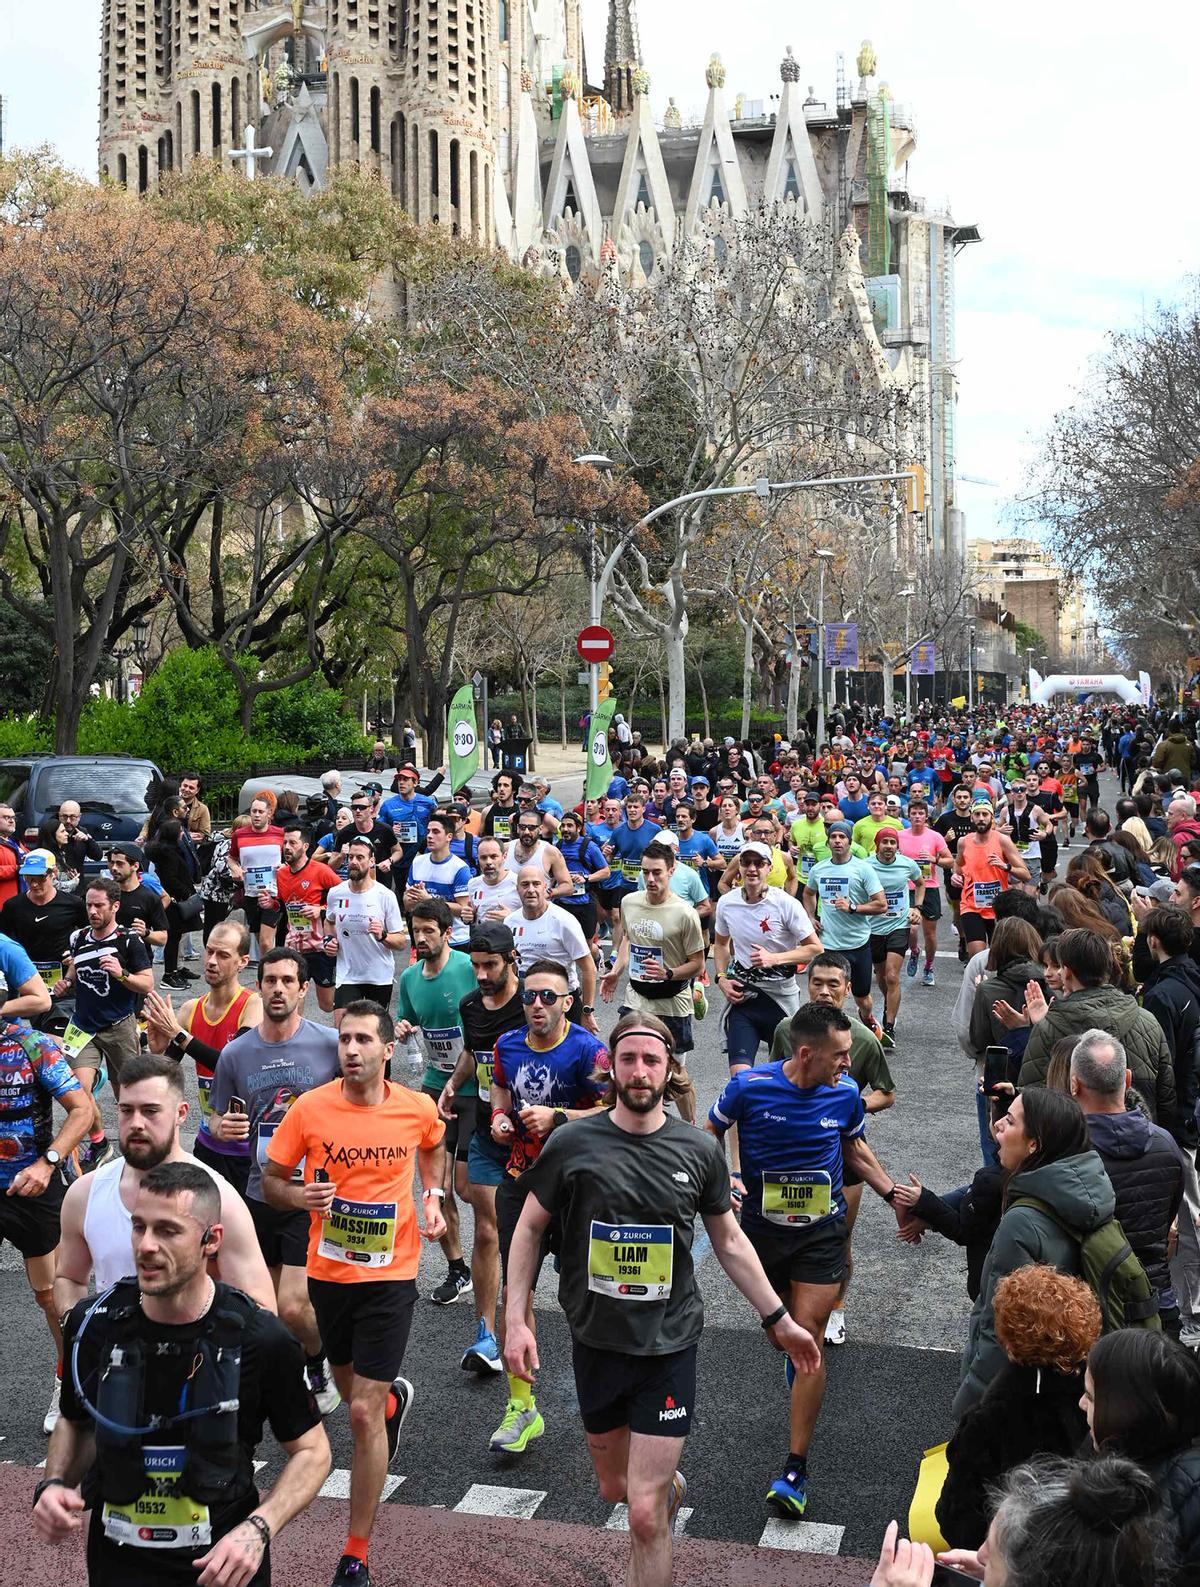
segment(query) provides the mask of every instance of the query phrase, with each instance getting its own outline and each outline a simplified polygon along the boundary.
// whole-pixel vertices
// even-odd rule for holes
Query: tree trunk
[[[893,666],[889,658],[884,657],[881,664],[882,690],[882,707],[884,715],[891,717],[894,709],[894,691],[895,683]]]
[[[521,699],[523,719],[536,743],[536,723],[531,724],[529,704],[528,673],[527,669],[522,667],[519,676],[519,688]]]
[[[561,748],[565,750],[568,746],[566,703],[566,674],[565,669],[559,677],[560,729]]]
[[[792,651],[787,684],[786,713],[786,735],[789,741],[794,743],[798,733],[798,711],[800,678],[802,669],[798,642],[793,625],[792,640]]]
[[[668,742],[678,738],[686,738],[686,669],[685,646],[687,631],[687,616],[684,610],[678,618],[670,624],[663,637],[667,667],[668,697],[667,728]]]
[[[530,695],[531,705],[529,727],[532,740],[531,750],[535,754],[540,750],[540,741],[538,721],[538,680],[536,671],[530,670]]]
[[[657,676],[660,710],[660,728],[662,735],[662,745],[664,754],[669,743],[674,741],[675,734],[669,739],[667,735],[668,726],[667,709],[664,691],[662,669],[658,669]]]
[[[761,600],[761,596],[748,613],[745,622],[745,634],[743,660],[742,703],[740,737],[744,742],[750,735],[751,694],[754,682],[754,626]]]

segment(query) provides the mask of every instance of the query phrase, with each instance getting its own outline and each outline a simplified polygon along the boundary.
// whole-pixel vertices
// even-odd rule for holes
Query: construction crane
[[[955,477],[957,481],[972,483],[985,486],[996,489],[1004,488],[1000,482],[978,476],[962,473],[956,473]]]

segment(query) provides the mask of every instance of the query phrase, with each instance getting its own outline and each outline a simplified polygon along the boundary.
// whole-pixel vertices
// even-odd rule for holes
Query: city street
[[[833,1580],[800,1571],[823,1567],[813,1555],[873,1556],[888,1519],[906,1516],[922,1451],[949,1435],[949,1409],[968,1312],[963,1255],[932,1235],[916,1248],[897,1243],[893,1214],[868,1191],[855,1239],[855,1276],[847,1311],[848,1343],[830,1354],[829,1389],[812,1454],[810,1511],[802,1524],[770,1520],[761,1499],[788,1450],[783,1360],[764,1341],[757,1318],[725,1278],[700,1231],[696,1251],[708,1322],[701,1345],[698,1414],[683,1463],[689,1482],[683,1537],[790,1552],[789,1582]],[[487,1438],[504,1411],[502,1383],[481,1383],[458,1368],[459,1357],[475,1331],[469,1297],[447,1309],[419,1305],[405,1366],[417,1389],[385,1507],[456,1511],[604,1529],[621,1521],[597,1494],[574,1401],[568,1336],[548,1273],[539,1287],[538,1318],[543,1367],[538,1392],[547,1432],[520,1460],[510,1463],[488,1453]],[[977,1161],[971,1067],[951,1035],[950,1015],[961,977],[952,935],[944,924],[932,990],[907,980],[892,1063],[898,1089],[896,1106],[869,1124],[870,1143],[896,1176],[910,1170],[939,1190],[968,1180]],[[53,1370],[49,1344],[14,1252],[0,1252],[0,1316],[8,1359],[0,1361],[9,1389],[2,1456],[21,1467],[34,1467],[45,1451],[40,1426]],[[445,1516],[428,1577],[378,1563],[379,1580],[441,1583],[460,1546],[466,1559],[477,1535],[469,1521]],[[723,1083],[717,996],[698,1032],[690,1067],[705,1110]],[[343,1407],[328,1422],[336,1468],[326,1491],[335,1503],[346,1496],[351,1439]],[[622,1570],[620,1551],[592,1554],[590,1530],[561,1545],[587,1559],[586,1581],[615,1581]],[[437,1249],[424,1251],[419,1285],[427,1293],[444,1275],[443,1257]],[[500,1584],[513,1561],[497,1562],[495,1575],[475,1557],[469,1579]],[[304,1532],[331,1553],[335,1526],[312,1523]],[[270,1481],[279,1460],[268,1434],[263,1480]],[[737,1581],[759,1580],[737,1566]]]

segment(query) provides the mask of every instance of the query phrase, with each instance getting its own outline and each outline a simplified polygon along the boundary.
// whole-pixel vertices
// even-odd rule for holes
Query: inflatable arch
[[[1046,705],[1058,694],[1075,694],[1114,693],[1127,704],[1149,705],[1151,700],[1150,676],[1142,670],[1137,684],[1120,675],[1082,674],[1060,674],[1043,678],[1035,669],[1030,668],[1030,699],[1033,704]]]

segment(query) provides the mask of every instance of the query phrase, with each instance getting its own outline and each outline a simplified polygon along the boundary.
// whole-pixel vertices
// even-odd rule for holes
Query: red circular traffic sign
[[[589,625],[580,632],[577,639],[577,650],[581,659],[587,664],[598,664],[609,660],[614,653],[615,643],[612,633],[601,625]]]

